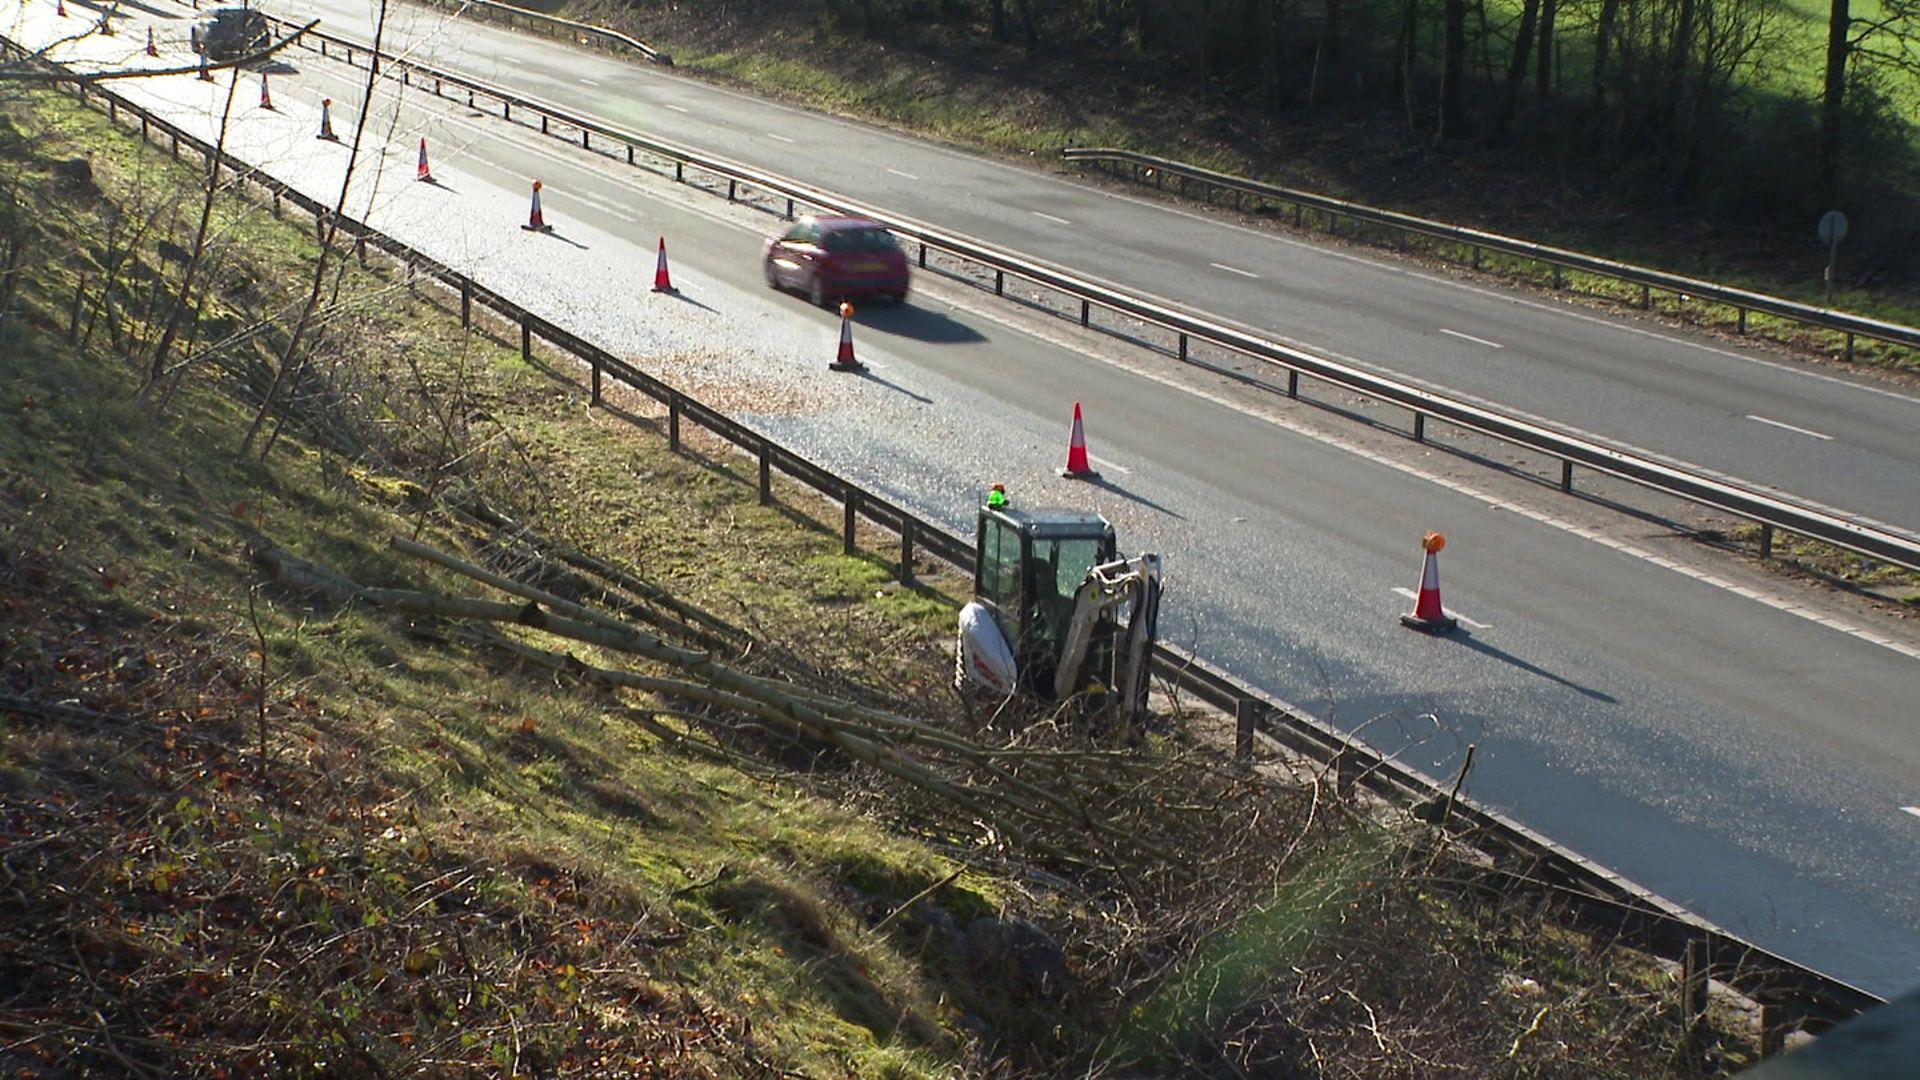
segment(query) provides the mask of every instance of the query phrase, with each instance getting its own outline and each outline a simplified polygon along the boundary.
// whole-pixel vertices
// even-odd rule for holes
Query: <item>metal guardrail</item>
[[[1522,258],[1553,268],[1555,289],[1564,288],[1564,271],[1570,270],[1641,286],[1641,308],[1650,307],[1652,289],[1721,304],[1737,311],[1739,332],[1746,333],[1748,313],[1756,312],[1842,334],[1848,359],[1853,355],[1855,338],[1865,338],[1920,351],[1920,329],[1811,305],[1493,233],[1373,207],[1210,170],[1173,160],[1117,148],[1066,148],[1061,154],[1067,162],[1131,166],[1134,180],[1142,182],[1150,171],[1156,187],[1164,187],[1165,176],[1178,178],[1183,195],[1190,181],[1200,185],[1210,201],[1213,190],[1226,190],[1300,208],[1310,208],[1329,215],[1424,236],[1470,248],[1476,270],[1483,250]]]
[[[1286,370],[1286,394],[1297,399],[1302,376],[1405,409],[1411,414],[1411,438],[1424,443],[1431,418],[1560,460],[1560,490],[1573,492],[1576,467],[1585,468],[1762,525],[1761,554],[1770,555],[1776,529],[1809,537],[1920,573],[1920,536],[1768,492],[1758,487],[1666,463],[1642,453],[1575,436],[1446,395],[1305,352],[1026,257],[761,170],[668,141],[613,127],[527,96],[421,62],[388,54],[378,61],[385,75],[445,98],[449,87],[465,93],[469,107],[486,97],[499,104],[503,119],[534,116],[542,133],[553,135],[556,122],[590,151],[597,136],[604,152],[623,150],[630,165],[640,153],[671,163],[676,180],[685,181],[688,168],[725,180],[729,200],[738,199],[744,187],[784,198],[787,218],[800,206],[872,218],[919,245],[919,265],[925,268],[930,248],[992,271],[995,294],[1004,294],[1008,278],[1030,282],[1079,301],[1079,325],[1092,328],[1091,312],[1096,306],[1173,334],[1174,346],[1166,351],[1193,363],[1192,343],[1206,343]],[[301,44],[351,65],[372,54],[366,45],[316,30],[301,34]],[[299,29],[291,23],[272,20],[284,33]]]
[[[421,0],[430,6],[452,9],[458,13],[478,13],[483,17],[500,20],[511,26],[537,28],[556,36],[565,36],[590,44],[598,44],[618,51],[625,49],[638,53],[650,61],[666,66],[673,66],[672,56],[655,48],[649,44],[619,31],[493,0]]]
[[[1763,1031],[1798,1026],[1816,1033],[1881,1003],[1881,998],[1729,934],[1630,881],[1466,797],[1452,797],[1432,778],[1400,763],[1274,695],[1266,693],[1177,647],[1159,643],[1152,658],[1155,670],[1171,687],[1236,716],[1243,746],[1257,727],[1278,743],[1334,770],[1342,788],[1359,787],[1409,810],[1450,798],[1451,821],[1470,826],[1454,833],[1491,859],[1490,873],[1511,889],[1547,894],[1602,929],[1667,959],[1708,957],[1690,970],[1722,980],[1771,1009]],[[358,221],[343,217],[338,224],[359,243],[383,252],[405,268],[410,285],[422,273],[458,296],[463,326],[471,326],[475,301],[519,328],[523,358],[530,360],[538,337],[588,365],[592,403],[601,405],[603,380],[609,376],[666,406],[668,446],[680,450],[682,422],[693,422],[757,460],[759,500],[770,503],[775,469],[842,506],[844,551],[855,553],[859,518],[899,536],[901,578],[910,582],[916,548],[971,575],[974,570],[973,541],[821,467],[432,258]],[[111,120],[126,115],[145,139],[168,138],[176,158],[182,145],[265,191],[277,215],[286,201],[320,221],[333,216],[331,208],[114,92],[76,77],[74,87],[81,100],[99,99]],[[27,53],[1,35],[0,48]]]

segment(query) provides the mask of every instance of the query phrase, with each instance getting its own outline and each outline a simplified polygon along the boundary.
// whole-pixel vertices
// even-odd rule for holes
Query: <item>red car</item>
[[[878,223],[862,217],[802,217],[782,234],[767,241],[764,262],[765,277],[772,288],[801,290],[817,306],[855,297],[880,296],[899,304],[905,301],[909,288],[908,258],[896,238]]]

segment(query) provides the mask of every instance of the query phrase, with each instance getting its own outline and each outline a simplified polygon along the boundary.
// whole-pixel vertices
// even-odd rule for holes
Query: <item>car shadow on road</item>
[[[943,344],[971,344],[987,341],[986,337],[971,327],[940,312],[904,304],[896,307],[867,306],[858,314],[858,324],[888,334],[923,342]]]
[[[1619,700],[1601,691],[1584,686],[1540,667],[1490,644],[1476,639],[1472,633],[1464,628],[1458,628],[1446,636],[1472,650],[1509,664],[1527,672],[1563,686],[1591,699],[1608,704],[1617,704]]]

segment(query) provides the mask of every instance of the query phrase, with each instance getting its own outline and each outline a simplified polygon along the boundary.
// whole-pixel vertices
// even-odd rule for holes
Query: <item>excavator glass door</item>
[[[1075,597],[1090,569],[1115,559],[1116,538],[1112,526],[1097,514],[1060,510],[1021,511],[1008,508],[981,509],[978,528],[975,598],[990,610],[1016,657],[1022,686],[1044,696],[1050,694],[1060,653],[1073,612]],[[1110,635],[1101,635],[1095,649],[1110,651]],[[1098,654],[1091,670],[1106,670]]]

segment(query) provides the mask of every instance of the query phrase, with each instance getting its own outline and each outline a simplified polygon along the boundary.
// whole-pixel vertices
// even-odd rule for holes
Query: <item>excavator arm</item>
[[[1161,564],[1158,555],[1146,554],[1093,567],[1076,592],[1073,610],[1062,645],[1054,682],[1055,697],[1064,700],[1087,685],[1086,665],[1100,621],[1124,606],[1130,607],[1126,624],[1116,630],[1112,692],[1132,720],[1144,717],[1151,650],[1155,637],[1160,596]]]

